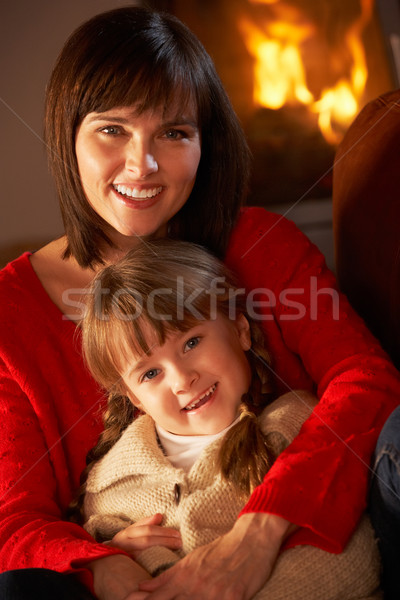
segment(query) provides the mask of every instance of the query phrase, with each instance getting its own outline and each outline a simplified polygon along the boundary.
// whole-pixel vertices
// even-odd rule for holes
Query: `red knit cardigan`
[[[226,258],[227,264],[236,271],[247,290],[259,290],[252,295],[251,311],[264,316],[262,321],[273,362],[272,367],[279,390],[316,388],[320,399],[319,405],[289,448],[282,454],[259,487],[255,490],[243,512],[269,512],[280,515],[302,527],[288,540],[287,545],[311,544],[333,552],[341,552],[365,507],[370,459],[381,427],[400,399],[400,379],[398,373],[344,298],[336,295],[334,277],[327,269],[321,254],[292,223],[261,208],[244,209],[232,236]],[[117,552],[96,542],[81,528],[62,519],[78,483],[87,451],[93,446],[101,430],[101,412],[105,398],[82,365],[79,332],[51,301],[34,273],[27,253],[8,265],[0,275],[0,570],[45,566],[61,572],[77,572],[87,585],[91,585],[91,576],[85,565],[88,561]]]

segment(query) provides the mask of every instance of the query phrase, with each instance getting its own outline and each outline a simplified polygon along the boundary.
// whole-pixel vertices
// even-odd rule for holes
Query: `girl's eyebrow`
[[[150,347],[144,356],[143,354],[143,357],[139,359],[133,367],[128,370],[129,375],[141,370],[147,367],[150,360],[152,359],[153,355],[152,349],[158,346],[155,343],[151,348]]]
[[[131,374],[141,370],[146,367],[148,363],[152,356],[152,352],[149,352],[146,356],[139,360],[133,367],[129,369],[129,373]]]

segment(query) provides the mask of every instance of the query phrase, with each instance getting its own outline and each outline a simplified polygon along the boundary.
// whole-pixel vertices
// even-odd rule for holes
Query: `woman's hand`
[[[237,521],[231,531],[209,544],[196,549],[158,577],[140,584],[140,590],[150,592],[149,599],[156,600],[188,599],[193,600],[249,600],[257,593],[270,576],[283,541],[296,527],[284,519],[275,515],[262,513],[243,514]],[[139,600],[139,596],[133,596],[132,600]]]
[[[113,555],[93,561],[87,565],[93,574],[93,583],[96,596],[99,600],[141,600],[147,597],[146,593],[138,591],[140,582],[151,578],[149,573],[127,556],[121,555]]]
[[[163,518],[162,514],[158,513],[152,516],[142,519],[122,530],[115,535],[108,545],[119,548],[129,553],[135,558],[144,549],[157,545],[166,547],[174,550],[178,549],[182,546],[182,542],[180,532],[174,529],[161,526]]]

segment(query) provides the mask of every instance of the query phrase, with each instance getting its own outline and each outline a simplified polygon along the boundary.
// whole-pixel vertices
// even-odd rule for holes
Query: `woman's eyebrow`
[[[125,117],[114,115],[107,113],[94,113],[93,115],[89,116],[87,121],[89,124],[96,121],[103,121],[112,122],[124,125],[129,124],[132,120]],[[165,121],[160,121],[160,127],[165,127],[180,126],[185,125],[190,126],[194,128],[198,128],[198,124],[193,118],[181,116],[177,116],[172,118],[170,117]]]
[[[118,116],[114,116],[110,114],[104,113],[95,113],[95,114],[89,117],[88,118],[88,123],[90,123],[96,121],[110,121],[121,124],[126,124],[130,121],[129,120],[123,117]]]
[[[172,120],[170,118],[167,122],[162,122],[162,126],[168,127],[185,125],[190,126],[194,128],[198,128],[198,125],[196,121],[191,118],[180,117],[176,117],[176,118]]]

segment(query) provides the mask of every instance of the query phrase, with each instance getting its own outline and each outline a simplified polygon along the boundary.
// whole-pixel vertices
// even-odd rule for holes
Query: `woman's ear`
[[[236,319],[236,326],[238,333],[241,346],[244,351],[250,350],[252,343],[251,338],[250,325],[248,320],[242,312]]]

